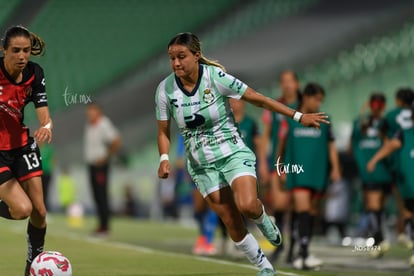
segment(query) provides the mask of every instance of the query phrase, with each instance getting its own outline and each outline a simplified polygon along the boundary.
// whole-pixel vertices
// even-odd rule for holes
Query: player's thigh
[[[272,203],[272,207],[276,210],[285,210],[289,208],[291,201],[291,193],[290,191],[285,189],[281,179],[276,173],[272,173],[271,178],[271,183]]]
[[[292,190],[292,193],[294,201],[294,208],[296,212],[308,212],[310,211],[312,207],[312,203],[311,201],[312,197],[312,193],[310,189],[304,188],[296,188]]]
[[[43,190],[41,178],[40,176],[36,176],[26,180],[21,183],[23,188],[30,199],[32,203],[34,212],[39,216],[42,217],[46,216],[46,209],[44,204],[43,195]]]
[[[18,218],[23,218],[29,216],[32,210],[32,205],[30,200],[23,189],[20,184],[14,177],[0,184],[0,199],[6,203],[9,207],[11,211],[12,216],[18,216]]]
[[[375,190],[365,190],[364,193],[365,208],[368,210],[372,210],[372,211],[381,209],[383,194],[382,190],[377,189]]]

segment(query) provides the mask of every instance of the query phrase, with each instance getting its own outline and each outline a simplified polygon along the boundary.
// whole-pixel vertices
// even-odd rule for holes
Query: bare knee
[[[27,218],[31,215],[32,211],[32,206],[30,202],[26,202],[28,203],[21,203],[12,207],[10,207],[10,214],[12,218],[18,220],[22,220]]]
[[[38,206],[33,206],[33,210],[30,217],[33,224],[38,227],[44,227],[46,220],[46,216],[47,212],[45,207],[44,204],[42,204]]]
[[[253,219],[258,217],[261,215],[262,211],[261,204],[259,204],[258,200],[254,198],[255,199],[251,198],[253,199],[248,199],[238,202],[238,208],[241,214],[243,214],[245,217]]]

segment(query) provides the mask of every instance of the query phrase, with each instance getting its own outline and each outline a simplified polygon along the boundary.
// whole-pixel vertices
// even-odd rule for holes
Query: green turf
[[[190,254],[192,245],[196,235],[196,229],[181,226],[177,224],[117,219],[113,220],[113,230],[110,238],[106,240],[89,238],[89,232],[93,227],[95,221],[91,218],[85,219],[84,227],[75,229],[68,227],[64,217],[55,215],[49,217],[49,225],[45,250],[55,250],[64,253],[70,260],[73,266],[73,275],[77,276],[126,275],[245,275],[255,275],[256,271],[244,260],[235,261],[221,256],[217,258],[203,258],[195,257]],[[0,260],[0,275],[21,275],[24,268],[25,252],[25,234],[26,222],[19,222],[0,220],[0,243],[3,254]],[[371,271],[343,270],[330,271],[325,270],[309,272],[297,271],[283,265],[277,267],[280,271],[279,275],[320,275],[324,276],[337,275],[373,275]],[[392,250],[391,255],[407,257],[398,250]],[[403,275],[400,273],[383,273],[376,271],[375,274],[384,275]]]

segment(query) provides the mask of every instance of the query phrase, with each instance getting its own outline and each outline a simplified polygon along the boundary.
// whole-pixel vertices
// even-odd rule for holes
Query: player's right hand
[[[310,127],[320,128],[320,123],[329,124],[331,123],[327,120],[329,118],[328,117],[324,112],[320,112],[318,113],[309,113],[303,114],[300,122],[303,126]]]
[[[160,163],[158,171],[158,177],[164,179],[168,178],[170,171],[170,164],[168,160],[165,160]]]

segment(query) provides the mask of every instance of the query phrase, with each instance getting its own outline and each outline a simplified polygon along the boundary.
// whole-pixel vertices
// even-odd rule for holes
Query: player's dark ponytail
[[[2,49],[7,49],[9,46],[11,37],[12,38],[22,36],[30,39],[31,41],[31,55],[37,56],[42,55],[44,54],[45,50],[45,42],[36,34],[32,32],[31,32],[26,28],[20,25],[16,25],[18,26],[13,26],[8,29],[5,33],[2,39]]]
[[[191,33],[187,32],[183,33],[180,33],[173,37],[168,44],[168,48],[173,45],[181,45],[185,46],[194,54],[198,52],[200,53],[199,63],[218,67],[224,71],[225,71],[225,67],[216,61],[208,59],[202,54],[201,47],[201,43],[198,37],[195,35]]]

